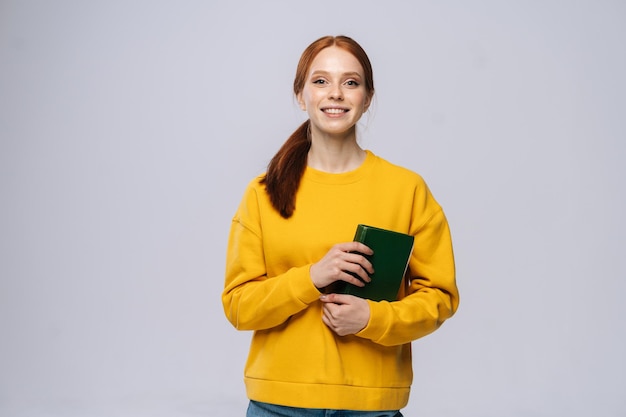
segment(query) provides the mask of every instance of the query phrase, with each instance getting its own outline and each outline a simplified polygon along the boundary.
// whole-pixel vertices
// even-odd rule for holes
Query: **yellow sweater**
[[[253,400],[294,407],[363,410],[397,410],[407,405],[412,380],[411,341],[431,333],[456,311],[458,299],[451,239],[446,217],[419,175],[390,163],[368,151],[365,162],[356,170],[339,174],[326,173],[307,167],[297,194],[295,214],[286,220],[272,207],[263,186],[255,179],[249,185],[232,222],[227,255],[225,288],[222,297],[225,315],[238,330],[254,330],[245,375],[247,394]],[[338,336],[322,323],[320,293],[312,283],[309,273],[310,266],[322,258],[335,243],[352,241],[358,223],[409,233],[415,236],[415,244],[401,300],[394,302],[370,302],[370,321],[357,335]]]

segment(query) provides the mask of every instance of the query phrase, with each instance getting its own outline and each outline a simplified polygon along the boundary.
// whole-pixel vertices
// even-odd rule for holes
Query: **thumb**
[[[351,300],[354,296],[346,294],[342,294],[333,293],[329,294],[325,294],[321,296],[320,295],[320,300],[325,303],[344,304],[349,304]]]

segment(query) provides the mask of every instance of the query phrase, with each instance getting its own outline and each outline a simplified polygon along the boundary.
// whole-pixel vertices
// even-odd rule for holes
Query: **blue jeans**
[[[339,410],[314,409],[310,408],[301,408],[282,406],[254,401],[250,401],[246,416],[249,417],[403,417],[399,410],[385,411],[361,411]]]

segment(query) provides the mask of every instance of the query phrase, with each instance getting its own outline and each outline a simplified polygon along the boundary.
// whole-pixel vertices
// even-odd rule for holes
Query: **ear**
[[[367,112],[371,104],[373,97],[374,93],[372,92],[373,93],[369,94],[364,104],[364,107],[363,112]]]
[[[301,92],[296,95],[296,98],[301,109],[301,110],[306,111],[306,105],[302,96],[302,92]]]

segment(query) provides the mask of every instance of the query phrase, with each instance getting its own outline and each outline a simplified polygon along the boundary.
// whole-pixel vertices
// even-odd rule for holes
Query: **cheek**
[[[357,93],[353,98],[353,103],[358,103],[358,105],[361,110],[365,110],[367,108],[368,102],[366,94]]]
[[[304,90],[302,94],[300,102],[300,107],[301,105],[302,110],[309,110],[314,107],[319,100],[317,96],[314,91],[308,91]]]

